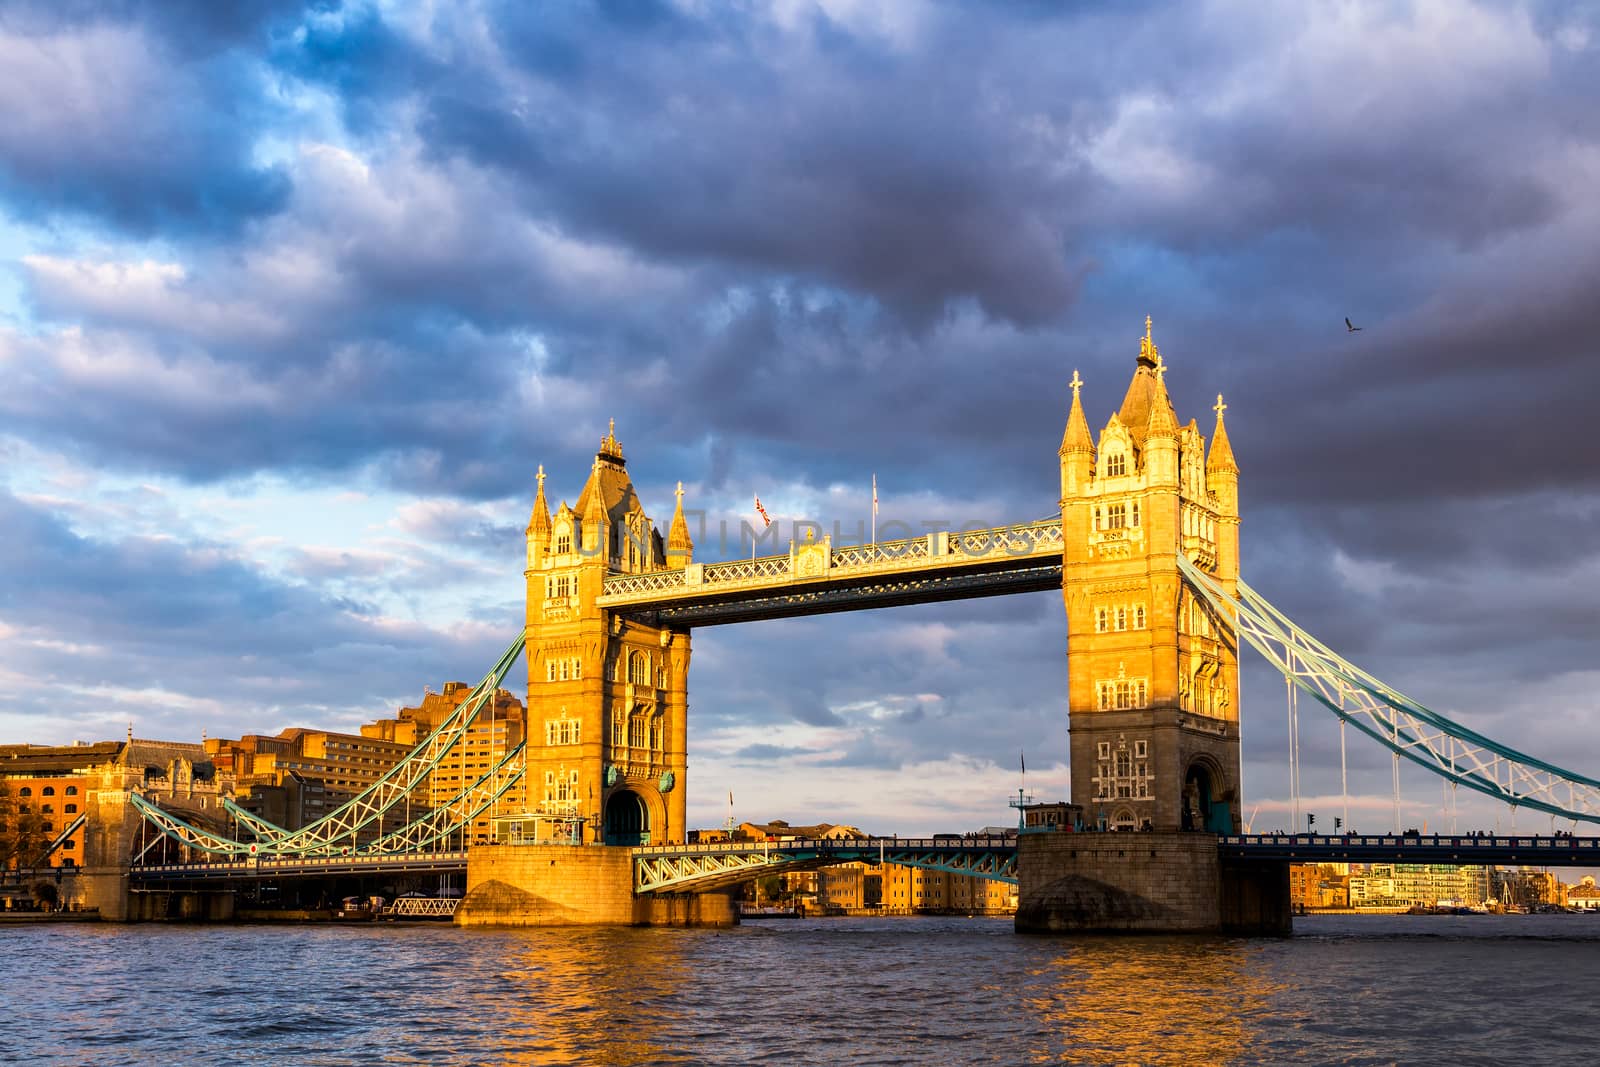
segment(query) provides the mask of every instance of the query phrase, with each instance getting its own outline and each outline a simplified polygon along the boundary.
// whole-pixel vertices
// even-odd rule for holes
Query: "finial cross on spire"
[[[681,508],[681,504],[684,493],[682,480],[677,482],[676,492],[676,496],[679,507]]]
[[[1075,369],[1070,383],[1073,393],[1074,401],[1079,400],[1079,392],[1083,384],[1077,369]]]
[[[1213,409],[1216,413],[1219,421],[1222,420],[1224,412],[1228,406],[1223,401],[1223,397],[1220,392],[1217,396],[1217,402]]]
[[[1152,336],[1152,318],[1148,314],[1146,317],[1146,331],[1145,338],[1148,342]]]
[[[543,492],[546,475],[541,463],[538,467],[537,475],[538,487],[539,492]]]
[[[1155,351],[1155,371],[1158,381],[1164,381],[1164,375],[1166,368],[1163,357],[1160,355],[1159,350]]]

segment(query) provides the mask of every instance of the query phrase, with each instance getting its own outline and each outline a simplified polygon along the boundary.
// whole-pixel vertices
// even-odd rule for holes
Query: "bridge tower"
[[[1132,380],[1119,410],[1108,419],[1096,442],[1091,436],[1079,394],[1082,383],[1074,371],[1072,405],[1059,454],[1064,542],[1063,591],[1069,630],[1069,712],[1071,795],[1091,822],[1125,829],[1237,831],[1241,820],[1237,648],[1184,584],[1175,565],[1179,551],[1235,591],[1239,572],[1238,472],[1224,426],[1220,395],[1209,455],[1195,421],[1179,426],[1164,382],[1166,366],[1153,340],[1148,317]]]
[[[648,625],[612,615],[596,605],[606,575],[686,566],[693,556],[679,488],[677,508],[666,541],[641,507],[612,424],[595,456],[589,477],[571,508],[564,502],[552,517],[546,501],[543,466],[527,534],[526,651],[528,670],[527,806],[530,810],[558,816],[583,816],[585,842],[624,845],[682,842],[685,838],[687,678],[690,656],[689,631]]]

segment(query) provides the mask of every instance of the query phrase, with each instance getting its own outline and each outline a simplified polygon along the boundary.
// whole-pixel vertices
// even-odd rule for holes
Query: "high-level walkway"
[[[661,624],[705,626],[742,621],[1060,589],[1062,572],[1062,531],[1059,517],[1033,523],[963,531],[935,531],[924,536],[836,548],[828,540],[797,543],[788,554],[607,577],[597,605],[611,612]]]

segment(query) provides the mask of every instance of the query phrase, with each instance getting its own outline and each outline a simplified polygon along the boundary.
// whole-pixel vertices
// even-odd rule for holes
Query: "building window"
[[[1112,529],[1126,528],[1126,505],[1119,503],[1108,505],[1107,510],[1107,528]]]
[[[55,787],[47,786],[42,788],[41,795],[44,796],[55,796]]]
[[[1118,710],[1142,708],[1146,705],[1146,679],[1119,679],[1114,681],[1103,681],[1097,686],[1098,710]]]
[[[1145,607],[1141,604],[1134,607],[1134,629],[1145,629]]]
[[[70,785],[65,788],[65,795],[70,796],[74,796],[78,795],[78,787]]]
[[[1136,740],[1134,743],[1134,754],[1136,758],[1143,759],[1147,758],[1148,752],[1148,742],[1145,740]]]
[[[1096,506],[1093,510],[1093,528],[1096,532],[1102,529],[1102,515],[1100,507]]]
[[[1121,476],[1126,473],[1125,460],[1125,455],[1120,452],[1108,453],[1106,464],[1106,471],[1108,476]]]
[[[19,789],[19,796],[24,797],[29,797],[33,796],[31,787],[24,786]]]
[[[45,804],[41,806],[41,814],[54,814],[54,806],[51,804]]]
[[[1110,750],[1110,743],[1103,741],[1098,743],[1097,750],[1097,757],[1101,760],[1105,760],[1109,758]]]
[[[1123,631],[1127,629],[1127,608],[1120,606],[1115,609],[1115,629],[1118,631]]]
[[[556,538],[555,552],[558,554],[566,554],[571,552],[572,548],[572,539],[570,534],[563,533]]]
[[[66,804],[64,808],[65,813],[70,814],[76,814],[78,810],[77,804]]]
[[[1108,631],[1108,609],[1104,607],[1097,609],[1096,618],[1096,627],[1097,631],[1102,633]]]
[[[1131,527],[1140,527],[1140,510],[1138,501],[1134,501],[1131,505]]]
[[[651,685],[651,668],[648,654],[642,651],[636,651],[631,654],[629,662],[630,674],[630,681],[636,685]]]

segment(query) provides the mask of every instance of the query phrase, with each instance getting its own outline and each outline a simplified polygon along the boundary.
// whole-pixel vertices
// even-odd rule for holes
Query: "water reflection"
[[[686,999],[694,996],[693,975],[683,950],[698,939],[683,930],[589,929],[532,930],[500,935],[496,949],[508,963],[500,981],[498,1034],[485,1036],[498,1064],[592,1064],[625,1065],[694,1062],[689,1052],[669,1047],[662,1039],[678,1030]]]
[[[1094,938],[1063,944],[1057,956],[1031,976],[1033,985],[1025,1003],[1039,1017],[1048,1036],[1046,1045],[1032,1049],[1032,1061],[1161,1064],[1229,1063],[1245,1056],[1254,1037],[1245,1020],[1278,989],[1255,963],[1261,951],[1258,943],[1217,939],[1171,938]]]

